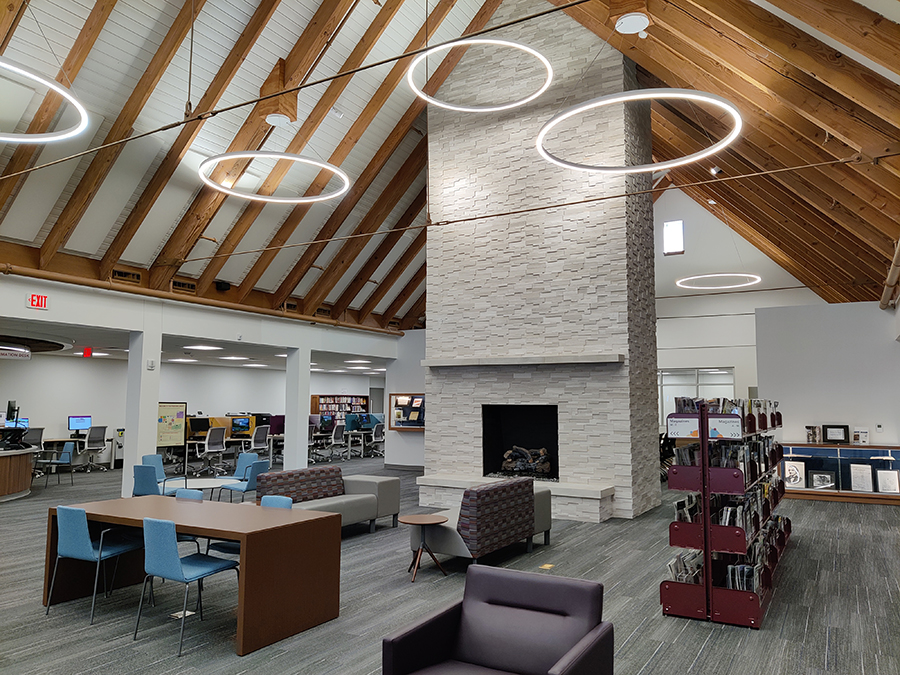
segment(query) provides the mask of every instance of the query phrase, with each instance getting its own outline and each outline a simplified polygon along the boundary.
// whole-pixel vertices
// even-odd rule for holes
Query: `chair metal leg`
[[[98,558],[95,570],[95,578],[94,582],[92,600],[90,620],[91,626],[93,622],[96,597],[101,562],[98,556]]]
[[[136,619],[135,629],[134,631],[133,640],[136,640],[138,631],[139,623],[141,617],[142,607],[144,596],[146,589],[148,579],[150,580],[151,588],[151,600],[152,598],[152,575],[146,575],[143,582],[141,595],[139,603],[139,607]]]
[[[177,656],[180,657],[182,653],[182,649],[184,629],[185,620],[187,613],[186,609],[188,596],[189,584],[185,584],[182,615],[181,620],[180,636],[178,652]]]
[[[203,580],[202,578],[198,580],[198,597],[196,606],[195,611],[199,613],[200,620],[203,621],[202,595],[203,585]]]
[[[45,616],[49,614],[49,610],[51,605],[53,589],[54,587],[56,574],[59,561],[59,557],[57,557],[54,566],[53,574],[51,580],[51,585],[49,591],[47,602],[47,606]]]

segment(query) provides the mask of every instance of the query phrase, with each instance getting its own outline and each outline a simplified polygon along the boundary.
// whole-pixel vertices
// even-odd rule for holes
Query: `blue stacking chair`
[[[183,488],[177,488],[174,495],[176,499],[187,499],[199,501],[202,501],[203,497],[202,490]]]
[[[157,483],[161,488],[162,494],[169,496],[174,494],[177,488],[165,488],[165,482],[168,478],[165,473],[162,456],[158,454],[142,455],[142,465],[152,466],[155,470]]]
[[[290,497],[278,495],[264,495],[260,501],[260,506],[268,508],[273,507],[291,509],[293,501]],[[221,553],[231,554],[236,555],[240,555],[240,543],[231,541],[208,541],[207,552],[211,549]]]
[[[42,466],[46,475],[45,484],[45,489],[49,483],[50,467],[57,466],[57,472],[58,485],[60,482],[59,467],[68,465],[70,473],[70,482],[74,486],[74,468],[72,462],[75,449],[75,443],[70,441],[64,443],[63,449],[56,459],[38,459],[35,464]]]
[[[203,578],[231,569],[236,569],[239,562],[198,553],[183,557],[179,555],[174,521],[145,518],[143,524],[145,555],[145,575],[133,639],[137,640],[137,635],[144,597],[148,580],[150,581],[152,598],[152,580],[154,576],[185,584],[178,653],[181,656],[189,586],[194,581],[198,581],[198,594],[196,610],[203,620],[202,601]]]
[[[46,614],[49,612],[59,560],[63,558],[94,562],[96,566],[91,608],[90,623],[93,624],[97,587],[101,563],[104,563],[104,590],[106,597],[110,594],[114,584],[118,563],[118,556],[124,553],[142,548],[143,544],[139,537],[131,535],[126,531],[114,528],[103,529],[98,540],[93,540],[90,535],[86,513],[84,509],[62,506],[57,506],[57,527],[58,537],[57,556],[50,585]],[[115,556],[116,562],[109,590],[106,589],[105,561]]]
[[[157,480],[157,476],[155,467],[145,464],[135,465],[133,469],[134,482],[132,496],[139,496],[154,495],[158,496],[162,494],[162,489]]]
[[[231,501],[235,492],[241,493],[241,501],[243,501],[244,497],[247,492],[256,490],[258,474],[266,472],[269,468],[269,464],[268,460],[259,460],[252,463],[247,474],[247,478],[236,484],[227,484],[223,486],[219,493],[219,499],[223,490],[229,490],[229,501]]]

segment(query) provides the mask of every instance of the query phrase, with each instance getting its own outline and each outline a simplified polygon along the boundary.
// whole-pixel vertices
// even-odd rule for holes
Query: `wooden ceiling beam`
[[[114,238],[101,260],[100,271],[101,278],[108,278],[140,227],[178,167],[194,140],[201,130],[205,120],[199,120],[183,126],[176,139]],[[262,0],[219,69],[203,96],[195,107],[195,111],[205,111],[214,109],[282,0]]]
[[[420,177],[425,168],[428,148],[428,135],[422,137],[407,159],[354,230],[353,235],[364,235],[376,232],[412,185],[415,180]],[[303,312],[314,312],[339,282],[350,266],[371,240],[367,237],[359,236],[343,243],[337,253],[304,297]]]
[[[727,25],[699,9],[687,0],[649,0],[655,22],[651,30],[668,42],[664,34],[669,33],[715,62],[710,72],[722,71],[724,67],[739,76],[743,81],[813,122],[858,151],[895,142],[900,133],[900,129],[884,122],[826,85],[785,61]],[[881,161],[893,172],[900,176],[900,158],[886,158]],[[680,52],[681,60],[689,57]]]
[[[0,5],[0,54],[4,53],[27,7],[28,0],[8,0]]]
[[[207,0],[185,0],[185,2],[104,140],[104,144],[125,139],[132,134],[134,124],[187,34],[193,22],[194,12],[199,13]],[[40,263],[45,269],[59,249],[64,246],[80,221],[125,145],[120,144],[98,151],[95,155],[42,245]]]
[[[89,53],[100,34],[109,16],[116,4],[116,0],[101,0],[95,3],[55,79],[66,88],[75,80]],[[43,133],[48,130],[64,100],[59,94],[51,90],[45,96],[29,125],[26,133],[31,134]],[[2,173],[3,177],[23,171],[29,167],[35,155],[43,146],[34,144],[20,144],[15,147],[13,154]],[[26,176],[20,176],[13,179],[0,179],[0,211]],[[4,10],[0,10],[0,31],[2,31],[2,14]]]
[[[166,287],[177,271],[183,260],[194,246],[227,196],[220,191],[204,186],[178,224],[151,267],[151,283],[154,288],[160,289]],[[309,77],[323,52],[330,45],[335,33],[343,23],[347,13],[355,4],[355,0],[324,0],[285,60],[286,65],[275,64],[273,70],[284,67],[284,88],[295,87]],[[227,149],[228,152],[240,150],[260,150],[273,129],[259,112],[259,102],[252,109]],[[245,160],[234,160],[217,165],[209,176],[212,181],[234,184],[243,174],[251,162]]]
[[[783,61],[803,71],[809,77],[822,83],[881,119],[895,126],[900,103],[900,91],[894,83],[776,16],[764,8],[750,2],[731,0],[687,0],[693,5],[769,51]]]
[[[337,222],[342,222],[346,216],[335,216],[337,212],[355,204],[402,140],[424,107],[424,102],[417,98],[390,133],[362,173],[356,180],[333,214],[315,237],[317,241],[329,239],[334,235],[333,225]],[[396,62],[329,159],[330,164],[340,165],[363,135],[396,88],[402,81],[411,58]],[[241,283],[239,296],[244,297],[250,293],[310,209],[310,205],[298,205],[290,213],[267,245],[267,250],[261,253]],[[455,4],[457,0],[441,0],[408,45],[405,51],[415,50],[425,45]],[[312,244],[300,257],[288,277],[296,276],[298,281],[285,292],[283,283],[276,292],[276,297],[287,298],[314,262],[325,245]],[[317,194],[324,189],[326,176],[321,174],[305,194]],[[498,5],[497,0],[487,0]]]
[[[844,0],[767,0],[772,4],[842,44],[852,45],[853,50],[894,73],[900,74],[900,54],[897,49],[900,44],[900,26],[861,4]]]
[[[427,185],[418,194],[413,201],[388,234],[384,235],[378,247],[366,262],[332,307],[333,313],[339,316],[348,309],[350,305],[371,279],[406,231],[412,224],[425,207],[427,199]]]
[[[373,313],[375,308],[383,299],[426,244],[427,230],[423,229],[398,260],[366,300],[357,314],[359,322],[365,321]]]
[[[422,265],[410,279],[399,294],[395,298],[381,317],[381,325],[384,329],[394,319],[404,304],[412,297],[414,293],[424,281],[426,276],[426,268],[427,264],[423,263]]]
[[[208,262],[197,283],[198,293],[205,294],[227,261],[264,209],[265,202],[251,201],[244,209],[216,251],[216,257]],[[285,150],[289,154],[300,154],[351,81],[353,76],[346,76],[332,81]],[[402,5],[405,0],[385,0],[381,9],[338,72],[351,71],[361,66]],[[258,190],[256,194],[273,195],[294,163],[280,159]]]
[[[425,316],[426,306],[426,292],[424,290],[400,321],[400,330],[413,330],[420,322],[420,317]]]
[[[884,275],[890,258],[882,256],[874,256],[869,248],[847,235],[834,221],[811,210],[805,203],[801,203],[789,189],[779,185],[774,176],[735,181],[725,185],[735,192],[747,196],[751,194],[764,203],[760,208],[776,223],[781,216],[780,227],[808,246],[814,246],[827,259],[848,269],[852,269],[854,277],[876,281]],[[665,132],[667,141],[684,154],[696,152],[707,146],[709,140],[699,130],[693,129],[687,121],[661,106],[653,105],[652,117],[658,135]],[[737,175],[751,173],[759,168],[740,157],[739,149],[730,149],[716,155],[716,163],[725,170],[726,174]],[[715,190],[714,184],[708,189]]]

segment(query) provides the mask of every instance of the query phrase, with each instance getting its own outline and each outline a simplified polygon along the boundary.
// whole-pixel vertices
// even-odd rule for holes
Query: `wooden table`
[[[447,574],[426,542],[426,527],[430,526],[439,525],[447,522],[448,518],[440,515],[423,514],[421,515],[406,515],[398,517],[398,522],[411,525],[416,525],[420,526],[421,538],[419,547],[414,556],[407,572],[412,571],[412,577],[411,581],[414,582],[419,568],[423,551],[427,551],[437,566],[446,577]]]
[[[241,542],[237,620],[236,653],[244,655],[337,617],[339,613],[341,515],[300,509],[276,509],[209,501],[179,500],[161,496],[143,496],[72,505],[86,510],[89,526],[93,523],[142,527],[142,518],[149,517],[175,521],[177,532]],[[52,604],[92,595],[94,564],[71,559],[61,559]],[[117,587],[141,583],[143,579],[143,549],[121,556],[116,581]],[[57,552],[56,510],[51,508],[48,514],[43,603],[48,604],[49,585]]]

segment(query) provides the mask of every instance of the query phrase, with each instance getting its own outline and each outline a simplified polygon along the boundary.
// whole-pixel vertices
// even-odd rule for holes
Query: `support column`
[[[284,469],[306,468],[308,461],[308,420],[310,412],[310,372],[311,352],[309,348],[305,347],[288,348],[286,363],[285,417]]]
[[[156,450],[160,373],[162,307],[145,306],[144,330],[130,332],[127,377],[124,455],[123,460],[122,497],[131,497],[133,486],[133,465],[140,463],[140,457],[144,454],[150,454]]]

